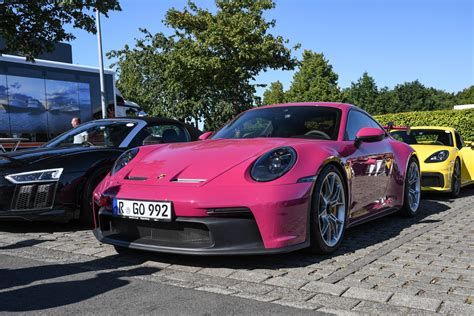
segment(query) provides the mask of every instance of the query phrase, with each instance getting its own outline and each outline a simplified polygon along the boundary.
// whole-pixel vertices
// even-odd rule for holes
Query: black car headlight
[[[63,168],[58,168],[56,169],[39,170],[20,173],[12,174],[5,176],[7,180],[14,184],[25,184],[29,183],[48,182],[55,182],[59,180],[61,175],[63,171]]]
[[[445,150],[441,150],[436,152],[430,156],[425,160],[426,163],[430,163],[441,162],[445,161],[449,156],[449,151]]]
[[[111,175],[115,174],[126,166],[130,161],[134,159],[137,154],[138,154],[139,150],[138,148],[133,148],[123,153],[116,161],[111,171]]]
[[[251,176],[255,181],[262,182],[266,182],[274,180],[281,177],[291,169],[295,163],[297,158],[296,152],[293,148],[289,147],[281,147],[272,150],[266,153],[256,160],[251,169]]]

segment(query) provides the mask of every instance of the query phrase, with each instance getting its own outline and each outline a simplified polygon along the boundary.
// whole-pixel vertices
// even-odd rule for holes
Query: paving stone
[[[321,305],[310,302],[295,301],[286,299],[279,299],[272,302],[274,303],[286,306],[288,306],[301,309],[307,309],[314,310],[322,307]]]
[[[393,294],[394,293],[375,290],[362,288],[350,287],[343,295],[344,297],[348,297],[362,300],[366,300],[379,302],[383,303],[387,301]]]
[[[309,282],[310,281],[292,278],[284,277],[276,277],[268,279],[263,283],[276,286],[286,287],[295,289],[299,289],[300,288]]]
[[[327,307],[331,307],[339,309],[350,310],[360,302],[360,300],[355,299],[351,298],[336,296],[325,294],[317,294],[312,298],[308,301],[310,302],[322,305]]]
[[[448,301],[444,301],[441,305],[439,312],[444,314],[459,315],[474,315],[474,305],[469,304],[457,303]]]
[[[266,294],[273,290],[275,287],[273,286],[256,283],[250,282],[241,282],[234,285],[230,286],[230,288],[243,292],[245,292],[251,294],[257,294],[261,295]]]
[[[306,301],[313,297],[316,294],[314,293],[302,290],[297,290],[289,288],[275,287],[273,290],[266,294],[266,295],[275,296],[279,296],[280,299],[285,299],[297,301]]]
[[[211,276],[226,277],[235,272],[235,270],[234,269],[226,268],[204,268],[200,270],[199,269],[199,273]]]
[[[245,270],[237,270],[237,271],[230,275],[228,276],[231,278],[239,280],[254,282],[261,282],[271,277],[269,275],[262,273]]]
[[[395,293],[390,299],[388,303],[393,305],[406,307],[426,310],[436,312],[439,307],[441,303],[441,300],[430,298],[424,298],[416,296],[402,294],[400,293]]]
[[[306,291],[321,293],[339,296],[348,289],[348,287],[335,284],[328,283],[317,281],[311,281],[301,288],[303,290],[308,290]]]
[[[197,290],[215,293],[219,294],[228,295],[232,294],[236,292],[235,290],[231,290],[227,288],[223,287],[211,286],[202,286],[195,288]]]
[[[409,308],[390,305],[385,303],[381,303],[368,301],[363,301],[354,307],[352,311],[357,311],[374,315],[390,315],[396,314],[400,315],[402,314],[406,315],[409,311]]]

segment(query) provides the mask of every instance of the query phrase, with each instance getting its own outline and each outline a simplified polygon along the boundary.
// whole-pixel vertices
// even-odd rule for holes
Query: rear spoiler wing
[[[384,129],[389,132],[393,130],[403,130],[407,131],[407,134],[409,134],[411,129],[410,126],[395,126],[393,122],[388,122],[387,125],[384,126]]]

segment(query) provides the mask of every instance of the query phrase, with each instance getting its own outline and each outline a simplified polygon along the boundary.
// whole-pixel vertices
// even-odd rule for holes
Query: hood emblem
[[[166,176],[167,175],[163,173],[161,174],[157,177],[158,180],[161,179],[165,178]]]

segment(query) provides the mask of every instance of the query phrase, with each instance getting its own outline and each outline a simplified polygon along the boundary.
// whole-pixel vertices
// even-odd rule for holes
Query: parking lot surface
[[[20,223],[0,222],[0,255],[31,259],[42,262],[79,267],[88,271],[125,273],[128,277],[153,282],[158,282],[157,286],[171,285],[199,291],[209,292],[310,310],[340,314],[385,314],[389,313],[406,314],[457,314],[474,315],[474,187],[463,189],[461,198],[452,200],[442,195],[425,195],[419,212],[415,218],[408,219],[393,215],[370,222],[348,230],[341,247],[335,254],[328,256],[315,256],[302,251],[289,254],[265,256],[225,257],[198,257],[142,253],[118,255],[111,246],[99,244],[89,230],[76,224]],[[7,285],[0,289],[0,296],[8,294],[11,290]],[[149,269],[147,273],[132,273],[138,269]],[[16,268],[10,267],[12,278]],[[56,277],[53,272],[48,278]],[[4,275],[9,276],[3,269]]]

